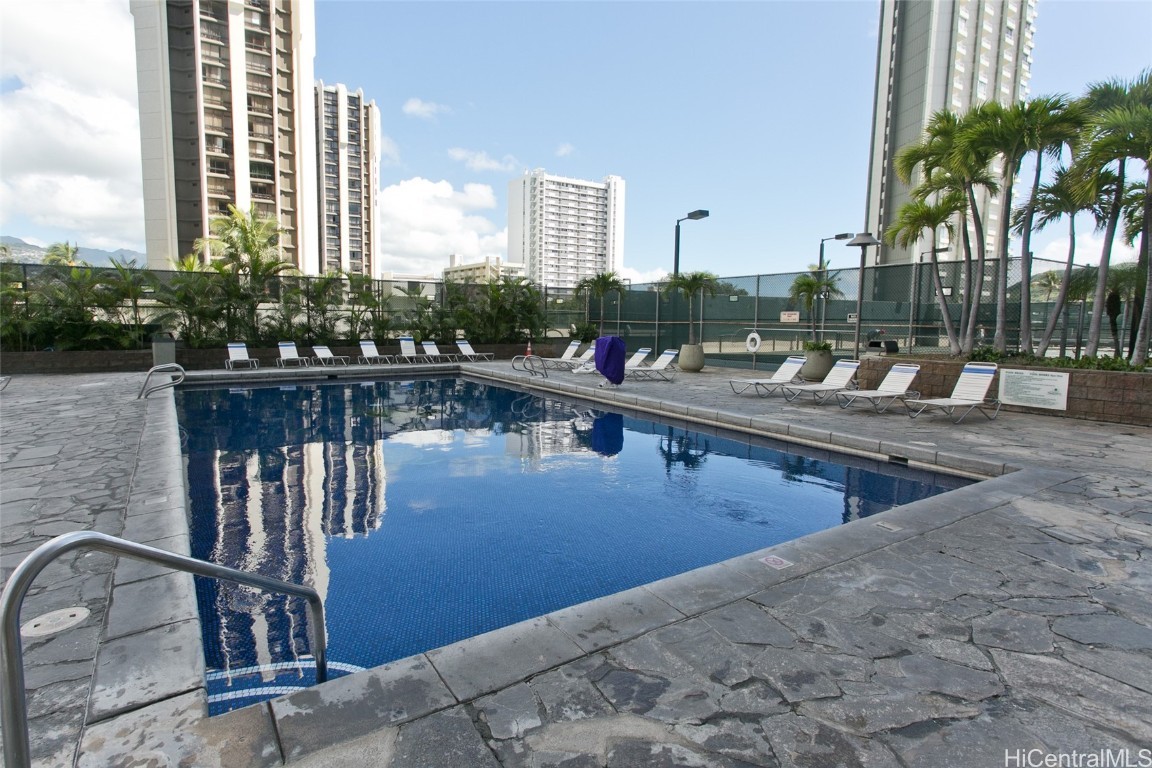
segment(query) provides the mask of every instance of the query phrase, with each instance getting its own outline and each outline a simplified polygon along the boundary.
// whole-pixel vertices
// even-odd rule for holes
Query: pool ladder
[[[258,574],[250,573],[92,531],[77,531],[58,536],[41,545],[19,564],[9,578],[0,598],[0,677],[4,687],[0,697],[0,723],[4,736],[3,754],[5,768],[29,768],[31,762],[22,649],[19,622],[20,609],[27,592],[36,576],[57,557],[77,549],[93,549],[158,564],[204,577],[227,580],[254,588],[305,598],[309,605],[312,654],[316,663],[317,684],[327,681],[326,638],[322,600],[316,590]]]
[[[179,385],[185,378],[185,370],[177,363],[167,363],[151,367],[148,372],[137,399],[145,399],[154,392]],[[164,381],[149,386],[153,374],[162,374],[164,373],[175,373],[178,378]]]
[[[542,358],[536,355],[517,355],[512,360],[512,368],[515,370],[527,371],[531,376],[540,376],[543,378],[548,378],[547,368],[544,363]]]

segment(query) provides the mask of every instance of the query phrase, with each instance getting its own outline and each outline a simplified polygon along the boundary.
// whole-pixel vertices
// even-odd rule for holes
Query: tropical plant
[[[77,265],[79,261],[78,254],[79,249],[78,245],[72,245],[65,241],[51,244],[43,257],[42,263],[48,266],[73,266]]]
[[[671,276],[665,284],[663,289],[665,293],[672,293],[679,292],[685,297],[688,303],[688,344],[693,345],[697,343],[694,323],[693,300],[696,295],[715,296],[718,280],[717,276],[712,273],[704,271],[696,271],[687,273],[681,273]]]
[[[329,344],[337,339],[339,321],[338,308],[344,304],[345,285],[343,276],[338,273],[330,273],[319,277],[297,278],[304,307],[305,332],[306,340],[312,343]]]
[[[112,263],[113,271],[104,273],[104,281],[110,293],[110,302],[119,318],[120,325],[128,336],[132,346],[144,348],[144,317],[142,303],[154,291],[154,279],[151,273],[139,267],[134,260],[123,262],[113,258]]]
[[[930,232],[932,247],[929,253],[932,267],[931,274],[944,328],[949,344],[950,354],[957,355],[971,351],[973,343],[967,336],[962,343],[953,320],[948,297],[943,289],[937,257],[937,237],[941,229],[950,234],[953,232],[952,217],[965,206],[965,200],[960,190],[953,190],[940,196],[936,203],[930,203],[915,199],[901,206],[894,222],[884,234],[885,241],[906,247],[917,241],[926,229]],[[971,280],[970,275],[966,281],[970,286]]]
[[[813,341],[817,341],[817,300],[822,297],[827,298],[838,298],[844,295],[839,288],[839,275],[835,273],[829,273],[826,269],[822,271],[815,265],[809,267],[809,271],[797,275],[790,288],[790,298],[802,306],[810,322],[811,337]]]
[[[584,278],[577,283],[574,290],[574,295],[578,296],[585,295],[599,300],[599,334],[604,335],[604,300],[607,293],[616,292],[621,299],[626,286],[614,270],[608,272],[600,272]],[[586,305],[585,321],[589,323],[590,319]]]
[[[164,311],[155,318],[156,322],[166,327],[175,328],[180,339],[190,348],[196,348],[224,343],[235,338],[226,338],[220,331],[218,326],[223,314],[223,294],[219,282],[211,278],[216,273],[206,271],[198,258],[190,254],[174,264],[175,271],[167,280],[158,283],[156,296]]]

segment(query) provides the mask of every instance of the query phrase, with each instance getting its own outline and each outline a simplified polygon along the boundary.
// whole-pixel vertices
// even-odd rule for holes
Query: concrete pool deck
[[[991,423],[976,413],[957,426],[940,417],[918,418],[732,394],[726,382],[750,373],[714,367],[667,382],[629,382],[615,391],[597,389],[598,378],[560,374],[531,382],[501,362],[461,367],[471,375],[513,381],[689,421],[702,431],[721,427],[994,479],[756,553],[577,606],[216,718],[206,719],[198,625],[188,577],[99,554],[75,554],[45,571],[24,603],[22,622],[56,609],[85,606],[92,615],[75,629],[24,642],[35,765],[378,766],[863,766],[1026,765],[1039,756],[1127,751],[1135,762],[1152,739],[1152,429],[1010,413]],[[170,393],[136,401],[143,374],[15,376],[0,398],[0,550],[4,578],[33,547],[67,530],[93,529],[176,551],[188,551],[178,431]],[[264,371],[243,380],[301,374]]]

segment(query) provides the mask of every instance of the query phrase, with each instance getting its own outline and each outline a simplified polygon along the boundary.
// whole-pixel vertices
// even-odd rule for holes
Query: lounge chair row
[[[471,362],[493,360],[493,353],[477,353],[467,340],[457,340],[458,353],[441,353],[434,342],[422,342],[422,351],[418,351],[412,337],[402,337],[400,341],[401,352],[397,355],[386,355],[380,354],[374,341],[360,340],[361,355],[356,358],[359,365],[466,361]],[[310,357],[300,355],[294,342],[285,341],[278,344],[280,355],[276,362],[279,367],[294,365],[301,367],[314,365],[330,366],[339,364],[348,365],[351,357],[342,355],[334,355],[327,345],[313,345],[314,356]],[[242,342],[227,343],[228,358],[224,366],[231,371],[238,365],[258,369],[259,361],[249,355],[246,345]]]
[[[860,361],[839,360],[821,383],[804,383],[798,374],[805,361],[803,357],[794,356],[786,359],[769,379],[734,379],[729,382],[734,393],[739,394],[752,389],[763,398],[778,392],[789,401],[795,401],[807,392],[818,405],[835,398],[842,409],[859,402],[867,402],[878,413],[884,412],[897,400],[903,404],[912,419],[926,412],[941,411],[957,424],[976,409],[989,419],[995,419],[999,412],[1001,404],[998,398],[988,398],[988,391],[997,369],[996,363],[969,363],[965,365],[951,395],[944,398],[920,398],[920,393],[911,388],[920,368],[915,364],[897,364],[892,366],[876,389],[860,390],[854,382]]]
[[[648,366],[643,363],[652,352],[651,348],[639,348],[625,363],[624,375],[626,379],[639,380],[656,380],[671,381],[679,370],[673,363],[679,352],[674,349],[667,349]],[[574,355],[581,345],[581,341],[573,340],[559,358],[539,358],[545,369],[574,372],[588,373],[596,371],[593,359],[596,346],[593,341],[580,357]]]

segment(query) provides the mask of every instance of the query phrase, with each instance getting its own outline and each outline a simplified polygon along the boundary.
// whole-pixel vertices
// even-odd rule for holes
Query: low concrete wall
[[[1005,405],[1002,410],[1134,425],[1152,426],[1152,373],[1103,371],[1007,365],[1000,368],[1069,373],[1068,408],[1064,411]],[[926,398],[950,396],[964,362],[896,356],[864,356],[858,376],[861,388],[875,388],[893,364],[907,362],[917,363],[922,367],[913,386]],[[999,373],[990,387],[990,395],[995,397],[999,390]]]

